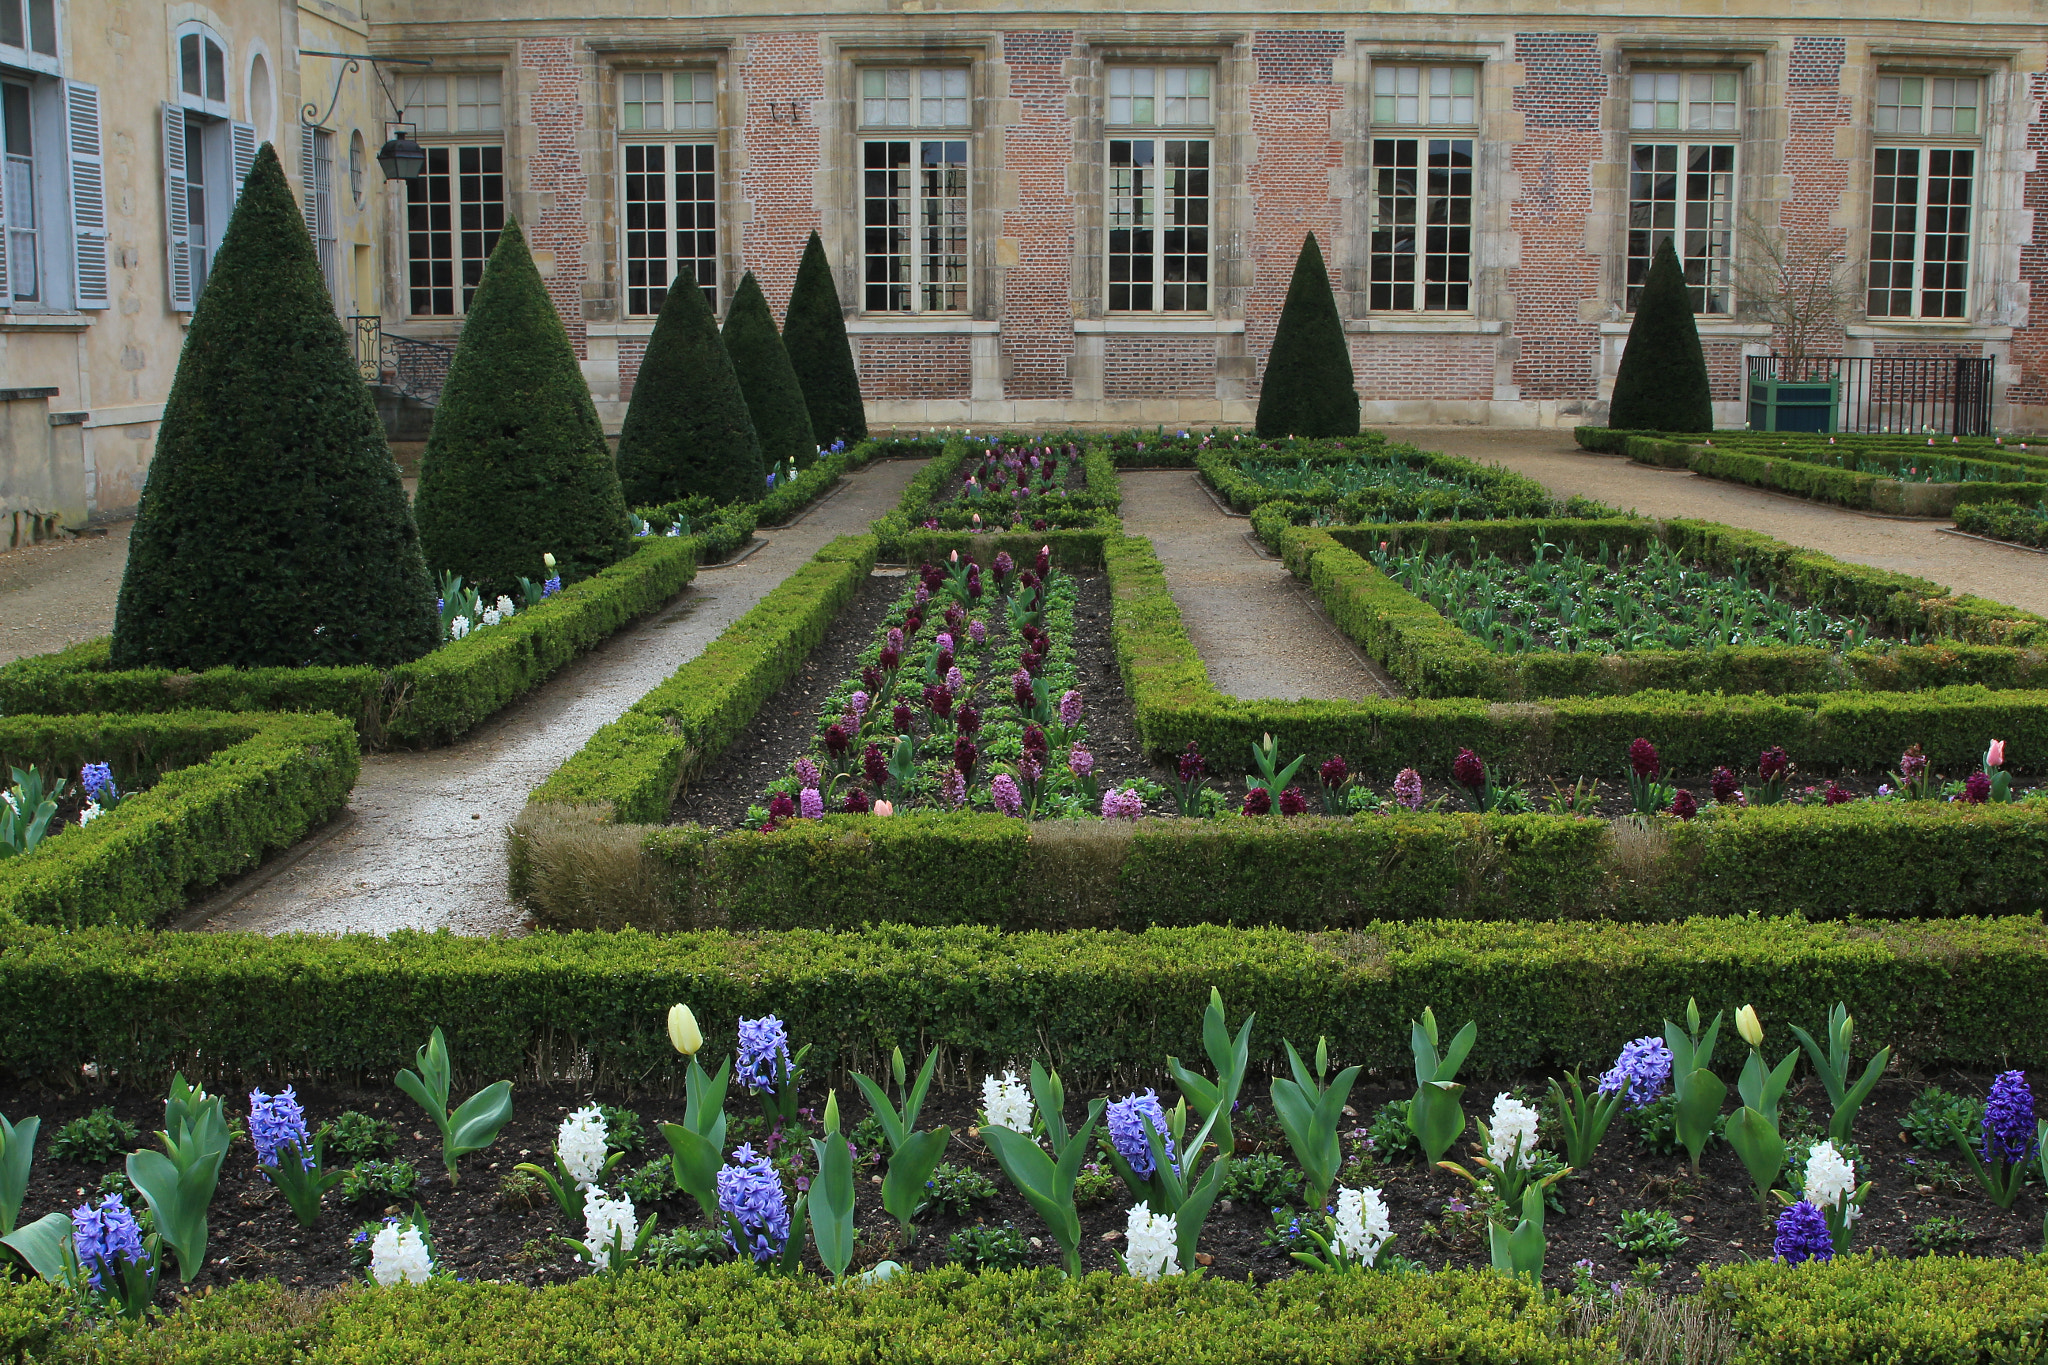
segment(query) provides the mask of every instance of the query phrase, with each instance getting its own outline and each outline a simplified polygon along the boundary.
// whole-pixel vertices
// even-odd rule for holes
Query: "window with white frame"
[[[501,85],[498,73],[413,76],[404,80],[406,122],[414,124],[428,159],[421,175],[407,182],[406,229],[408,308],[413,316],[458,316],[466,312],[506,220],[506,206]]]
[[[1976,77],[1880,74],[1875,114],[1867,314],[1873,318],[1956,319],[1968,317],[1976,180],[1981,147],[1980,103],[1986,82]]]
[[[1210,308],[1214,70],[1199,66],[1111,66],[1107,72],[1107,308],[1113,312],[1152,313],[1204,312]]]
[[[0,311],[49,312],[106,308],[109,300],[104,163],[97,87],[61,78],[58,31],[63,12],[55,0],[0,0]]]
[[[968,69],[951,67],[901,68],[866,67],[859,71],[861,139],[863,254],[863,308],[870,313],[963,313],[968,307],[969,216],[969,142],[965,132],[972,126]],[[875,136],[901,128],[904,136]]]
[[[27,81],[0,80],[0,156],[4,156],[4,165],[0,165],[0,202],[5,214],[5,240],[0,242],[0,260],[8,289],[0,307],[44,302],[44,234],[47,211],[39,180],[43,179],[37,145],[32,86]]]
[[[169,291],[174,311],[189,311],[195,307],[225,234],[229,214],[253,159],[256,146],[253,126],[229,119],[229,49],[223,37],[205,24],[193,21],[179,25],[173,35],[175,84],[174,97],[162,106]]]
[[[56,0],[0,0],[0,64],[28,71],[56,74],[58,69],[58,8]]]
[[[717,108],[714,71],[620,72],[621,211],[626,312],[644,317],[658,313],[673,281],[691,278],[703,291],[715,315],[719,292],[717,213]]]
[[[1633,312],[1657,251],[1669,240],[1679,255],[1696,314],[1727,316],[1733,312],[1734,237],[1741,75],[1731,71],[1635,72],[1630,79],[1629,209],[1625,279],[1625,308]]]
[[[1476,67],[1376,64],[1373,69],[1373,132],[1370,142],[1371,210],[1368,303],[1374,312],[1464,312],[1471,308],[1473,193],[1478,73]],[[1408,135],[1398,130],[1411,126],[1429,128],[1429,134]]]

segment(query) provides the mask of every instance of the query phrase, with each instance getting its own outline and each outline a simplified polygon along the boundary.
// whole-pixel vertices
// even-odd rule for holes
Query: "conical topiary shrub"
[[[794,458],[799,469],[815,462],[817,446],[803,392],[763,294],[751,271],[744,276],[730,307],[722,335],[761,446],[763,458],[770,467]]]
[[[1642,288],[1616,378],[1607,426],[1616,429],[1706,433],[1714,428],[1710,385],[1683,269],[1669,237],[1658,248]]]
[[[765,468],[758,440],[731,361],[702,290],[688,285],[668,290],[635,382],[618,445],[617,468],[629,504],[641,508],[701,494],[723,503],[759,500],[764,487]]]
[[[194,315],[163,415],[131,539],[116,614],[111,658],[117,667],[209,668],[218,666],[393,665],[434,649],[439,632],[435,602],[396,464],[324,284],[312,242],[272,147],[259,149]]]
[[[1317,238],[1309,233],[1301,250],[1277,326],[1262,381],[1255,428],[1260,437],[1334,437],[1358,435],[1360,410],[1349,349]]]
[[[814,230],[806,244],[782,331],[782,341],[804,395],[815,441],[827,445],[842,440],[850,444],[866,438],[867,428],[858,372],[846,333],[842,306],[819,236]]]
[[[508,223],[492,253],[471,304],[422,455],[415,512],[429,568],[457,573],[486,595],[516,592],[518,578],[545,579],[543,555],[551,552],[565,581],[590,575],[627,553],[629,527],[612,456],[567,333],[544,288],[518,224]]]

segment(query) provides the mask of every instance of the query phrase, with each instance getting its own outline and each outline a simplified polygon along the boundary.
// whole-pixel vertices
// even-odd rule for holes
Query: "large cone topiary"
[[[390,665],[421,656],[438,642],[436,605],[396,465],[323,281],[314,248],[273,149],[267,143],[258,153],[195,311],[166,404],[131,540],[116,612],[112,657],[116,667],[210,668],[215,666]]]
[[[463,327],[422,457],[415,513],[427,562],[434,571],[453,571],[489,596],[516,592],[517,578],[545,578],[543,555],[551,552],[565,581],[593,574],[627,553],[629,531],[619,479],[597,414],[563,324],[540,279],[517,223],[507,225],[486,266]]]
[[[1360,410],[1349,348],[1317,238],[1309,233],[1300,252],[1278,323],[1262,381],[1255,428],[1260,437],[1337,437],[1358,435]]]
[[[723,503],[758,500],[764,490],[765,464],[744,396],[702,289],[686,285],[668,290],[636,379],[620,437],[616,464],[629,504],[641,508],[701,494]]]
[[[1669,237],[1659,246],[1638,298],[1636,310],[1617,375],[1607,425],[1615,429],[1690,433],[1714,430],[1710,385],[1683,269]]]
[[[793,459],[801,469],[815,462],[817,446],[804,395],[760,286],[750,271],[743,278],[730,307],[722,335],[760,443],[764,460],[771,466]]]
[[[867,427],[857,368],[847,336],[841,302],[818,234],[813,230],[806,245],[793,290],[782,333],[783,343],[805,398],[814,437],[822,445],[844,440],[849,445],[867,437]]]

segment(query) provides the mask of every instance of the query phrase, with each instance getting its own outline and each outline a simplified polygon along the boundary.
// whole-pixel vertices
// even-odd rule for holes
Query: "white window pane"
[[[1186,68],[1167,68],[1164,73],[1164,93],[1167,98],[1184,100],[1187,94],[1188,72]]]
[[[1655,121],[1654,114],[1655,106],[1653,101],[1642,100],[1631,103],[1631,128],[1653,128]]]
[[[1398,94],[1409,95],[1419,94],[1422,69],[1418,67],[1401,67]]]
[[[1419,97],[1405,94],[1396,97],[1396,123],[1411,124],[1420,122]]]
[[[1111,124],[1128,125],[1133,122],[1133,101],[1128,95],[1112,97],[1109,102],[1109,112],[1108,119]]]
[[[1679,95],[1680,76],[1674,73],[1656,75],[1656,97],[1661,102],[1678,100]]]
[[[1109,70],[1109,93],[1112,98],[1128,98],[1132,92],[1132,72],[1130,68],[1118,68],[1114,67]]]
[[[886,73],[877,69],[867,69],[862,72],[862,92],[865,99],[880,99],[886,94],[885,85]]]
[[[1188,92],[1191,98],[1207,98],[1210,94],[1211,77],[1212,73],[1206,68],[1197,68],[1189,71]]]
[[[1392,96],[1396,91],[1397,70],[1391,66],[1376,66],[1374,70],[1374,94]]]
[[[910,91],[910,71],[906,69],[892,69],[885,72],[887,95],[891,100],[908,98]]]
[[[1429,69],[1429,87],[1431,95],[1449,95],[1450,89],[1451,68],[1437,67]]]

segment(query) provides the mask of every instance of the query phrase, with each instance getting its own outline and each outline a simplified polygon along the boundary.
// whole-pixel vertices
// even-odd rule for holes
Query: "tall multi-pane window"
[[[960,313],[968,308],[970,73],[964,68],[869,68],[859,71],[861,139],[864,309],[871,313]],[[904,129],[903,136],[876,135]]]
[[[1867,312],[1870,316],[1907,319],[1963,318],[1968,315],[1975,181],[1981,149],[1980,102],[1985,83],[1974,77],[1880,75],[1876,108]]]
[[[1471,308],[1474,131],[1477,123],[1477,69],[1469,66],[1375,65],[1373,72],[1373,132],[1370,157],[1372,215],[1369,272],[1369,305],[1375,312],[1463,312]],[[1400,130],[1417,127],[1415,135]]]
[[[22,82],[0,81],[0,188],[0,279],[6,286],[0,309],[15,303],[42,302],[42,211],[38,203],[36,141],[30,85]]]
[[[1668,239],[1677,250],[1697,313],[1726,316],[1733,310],[1736,143],[1740,125],[1740,74],[1727,71],[1655,72],[1634,73],[1630,84],[1629,217],[1626,268],[1626,308],[1633,311],[1657,250]]]
[[[424,171],[407,183],[406,235],[409,311],[416,316],[456,316],[466,311],[506,219],[500,78],[495,72],[470,75],[410,77],[405,80],[405,120],[415,125],[428,157]]]
[[[658,314],[672,281],[691,278],[703,289],[714,314],[718,305],[716,132],[718,127],[715,72],[707,71],[625,72],[620,75],[621,200],[626,311],[632,316]]]
[[[201,22],[191,20],[179,26],[174,36],[176,99],[163,107],[164,160],[170,290],[173,308],[183,312],[195,306],[224,238],[230,213],[255,151],[254,128],[229,121],[228,56],[225,40]]]
[[[1107,73],[1107,306],[1112,312],[1201,312],[1210,308],[1214,71],[1207,67],[1111,67]]]

